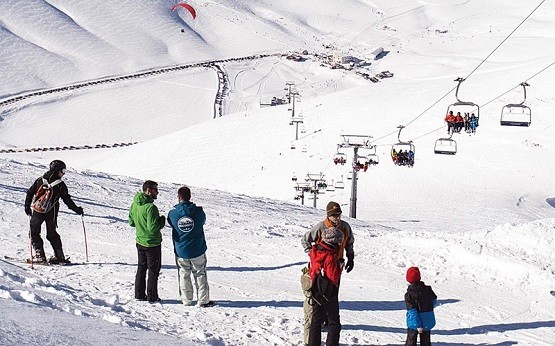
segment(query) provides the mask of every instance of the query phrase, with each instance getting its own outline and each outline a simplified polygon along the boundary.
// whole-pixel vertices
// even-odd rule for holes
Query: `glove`
[[[349,254],[351,255],[347,255],[347,257],[348,259],[346,264],[345,267],[346,272],[348,273],[353,269],[354,265],[354,254]]]
[[[25,213],[29,216],[33,215],[32,214],[32,211],[30,207],[31,206],[26,206],[25,209]]]
[[[417,330],[419,334],[423,333],[424,329],[421,327],[419,328],[417,328]]]
[[[79,206],[79,207],[76,208],[75,212],[79,215],[83,215],[84,213],[83,208]]]
[[[159,220],[161,224],[165,225],[165,222],[166,220],[164,215],[160,215],[162,216],[159,216]]]

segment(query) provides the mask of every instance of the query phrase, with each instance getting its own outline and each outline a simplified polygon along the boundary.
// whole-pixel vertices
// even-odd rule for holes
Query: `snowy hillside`
[[[20,258],[28,256],[27,221],[22,207],[25,191],[52,159],[63,159],[71,169],[66,177],[71,194],[84,209],[90,256],[85,264],[82,220],[63,207],[58,225],[67,254],[80,266],[29,269],[26,265],[0,260],[0,305],[3,311],[22,311],[1,321],[0,344],[150,343],[232,345],[302,344],[302,299],[298,279],[306,259],[299,237],[324,216],[322,209],[330,199],[341,203],[345,217],[349,214],[352,150],[347,148],[348,163],[343,166],[332,163],[343,135],[369,135],[381,163],[358,175],[357,220],[347,218],[355,232],[355,270],[343,276],[340,298],[342,324],[341,343],[347,345],[401,344],[404,339],[404,272],[408,266],[420,265],[424,281],[432,285],[442,303],[436,310],[438,325],[431,338],[438,344],[552,345],[555,339],[554,300],[549,291],[555,289],[554,247],[555,213],[555,121],[551,114],[555,104],[552,82],[555,71],[555,8],[548,2],[435,0],[367,1],[190,1],[198,16],[194,19],[185,11],[170,12],[174,0],[116,1],[5,0],[0,2],[0,150],[0,198],[6,203],[0,210],[0,240],[6,245],[2,255]],[[176,201],[176,190],[182,183],[193,187],[193,199],[207,210],[208,270],[215,308],[201,310],[179,304],[169,228],[164,229],[163,264],[160,286],[163,305],[149,306],[131,299],[136,262],[134,230],[127,225],[127,211],[133,195],[145,178],[160,182],[159,207],[165,214]],[[475,135],[455,134],[457,155],[434,155],[435,140],[448,136],[443,120],[448,106],[455,102],[456,77],[466,77],[457,97],[480,105],[480,124]],[[521,82],[528,82],[526,103],[532,110],[531,127],[499,126],[502,106],[523,101]],[[321,173],[330,187],[342,182],[347,187],[319,194],[315,210],[307,195],[302,207],[293,188],[307,176]],[[398,139],[398,125],[405,125],[399,140],[414,142],[416,157],[413,168],[395,166],[388,155]],[[286,83],[294,83],[299,133],[291,124],[291,105],[261,107],[273,97],[284,98]],[[75,328],[31,327],[27,320],[53,314]],[[124,143],[138,143],[130,146],[82,150],[23,151],[29,149]],[[336,69],[322,56],[364,59],[355,70]],[[361,74],[373,75],[389,70],[394,76],[371,82]],[[112,341],[102,338],[103,333],[115,335]],[[303,61],[286,58],[292,53]],[[374,60],[376,48],[384,51]]]

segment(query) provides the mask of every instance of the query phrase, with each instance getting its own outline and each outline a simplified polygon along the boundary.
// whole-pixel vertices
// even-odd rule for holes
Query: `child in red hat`
[[[420,346],[431,345],[431,330],[436,324],[433,308],[437,305],[437,297],[430,286],[425,285],[421,280],[420,272],[418,267],[410,267],[406,273],[406,280],[410,283],[405,294],[405,300],[407,311],[406,317],[407,329],[407,333],[406,346],[416,346],[418,335],[420,335]]]

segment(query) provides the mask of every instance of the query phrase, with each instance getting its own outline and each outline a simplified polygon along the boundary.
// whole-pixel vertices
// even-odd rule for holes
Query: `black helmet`
[[[51,162],[49,167],[51,172],[58,172],[66,169],[66,165],[63,161],[59,160],[55,160]]]

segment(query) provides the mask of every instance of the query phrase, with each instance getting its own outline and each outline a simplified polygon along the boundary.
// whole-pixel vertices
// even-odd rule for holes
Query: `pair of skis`
[[[32,262],[30,258],[22,259],[4,255],[4,258],[6,261],[13,262],[23,263],[31,265],[31,264],[41,266],[68,266],[80,264],[81,263],[66,262],[52,263],[48,261],[44,262]]]

